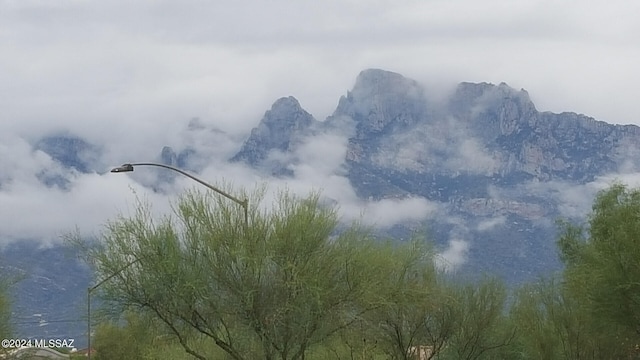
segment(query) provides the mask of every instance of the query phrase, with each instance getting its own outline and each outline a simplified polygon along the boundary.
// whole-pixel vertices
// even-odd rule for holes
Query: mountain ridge
[[[465,82],[459,84],[447,103],[437,108],[429,108],[423,90],[418,83],[399,74],[377,69],[363,70],[358,76],[354,88],[341,97],[334,113],[322,122],[315,121],[324,132],[340,118],[351,118],[355,128],[355,135],[350,137],[347,161],[358,162],[365,160],[388,164],[393,161],[408,170],[426,171],[427,165],[431,168],[441,167],[443,161],[436,163],[429,159],[417,158],[389,148],[396,147],[401,140],[416,140],[417,135],[409,136],[411,131],[425,138],[434,133],[444,137],[445,144],[422,149],[424,154],[433,149],[434,157],[452,157],[445,148],[450,145],[457,145],[466,153],[487,153],[481,164],[470,170],[478,171],[482,167],[488,167],[489,174],[505,175],[513,171],[542,180],[569,177],[585,182],[602,173],[594,170],[615,171],[622,161],[633,162],[631,169],[640,165],[632,156],[624,156],[631,148],[639,148],[636,137],[640,134],[640,128],[634,125],[611,125],[586,116],[568,112],[559,113],[538,112],[525,89],[518,91],[503,83],[496,85],[485,83],[476,84]],[[261,144],[254,136],[250,137],[233,159],[238,162],[248,150],[247,144],[251,144],[251,150],[266,153],[271,150],[288,151],[292,149]],[[383,159],[380,149],[393,152],[391,159]],[[586,164],[574,163],[577,156],[590,159]],[[456,164],[452,171],[465,170],[463,164]],[[388,144],[379,142],[395,136],[396,140]],[[597,152],[609,154],[606,158],[598,159]],[[457,133],[471,131],[463,140]],[[261,162],[255,157],[249,164],[254,166]],[[472,158],[462,156],[468,165]],[[307,133],[297,133],[298,144],[301,136]],[[290,145],[296,143],[278,138]],[[580,153],[591,149],[590,154]],[[604,137],[604,142],[595,141]]]
[[[326,133],[342,136],[347,144],[343,161],[347,179],[359,198],[374,201],[420,197],[436,205],[439,210],[425,221],[439,247],[444,248],[453,241],[461,240],[468,244],[466,269],[475,273],[498,253],[504,255],[497,266],[490,266],[491,271],[515,283],[559,268],[555,247],[555,218],[575,216],[576,201],[572,191],[558,192],[566,188],[583,189],[585,198],[594,195],[590,184],[602,177],[618,173],[640,171],[640,128],[634,125],[612,125],[587,116],[570,112],[555,113],[538,111],[526,90],[516,90],[504,83],[498,84],[461,82],[449,97],[439,102],[429,99],[420,84],[399,74],[378,69],[361,71],[356,79],[354,87],[341,97],[333,114],[318,123],[313,132],[298,133],[295,144],[299,145]],[[250,164],[254,169],[292,177],[296,166],[296,145],[283,150],[286,156],[278,156],[277,171],[268,164]],[[255,142],[250,145],[263,153],[282,152],[266,143]],[[486,223],[496,223],[492,228],[486,228]]]

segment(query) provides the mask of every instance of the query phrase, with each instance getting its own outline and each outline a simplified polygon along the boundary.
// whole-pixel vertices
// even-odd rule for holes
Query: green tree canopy
[[[10,283],[4,278],[0,278],[0,338],[5,339],[10,338],[11,332],[11,306],[9,288]]]
[[[119,313],[124,308],[134,308],[151,313],[163,322],[178,339],[187,352],[199,359],[205,359],[209,356],[190,343],[193,334],[207,337],[234,359],[302,359],[309,348],[322,342],[353,323],[376,305],[361,300],[376,292],[385,267],[373,260],[380,249],[366,232],[354,225],[337,232],[338,220],[335,209],[320,205],[318,193],[301,199],[285,192],[281,193],[271,208],[260,208],[261,192],[252,194],[248,228],[239,207],[209,193],[187,192],[174,206],[174,214],[159,221],[152,218],[149,206],[141,206],[132,217],[121,217],[108,223],[98,247],[89,248],[88,256],[95,266],[98,279],[117,274],[99,289],[103,298]]]
[[[517,324],[519,332],[518,337],[527,359],[573,359],[598,360],[627,358],[632,347],[616,326],[603,326],[602,320],[594,317],[589,308],[589,302],[582,291],[556,278],[548,280],[541,280],[537,283],[524,285],[516,294],[516,301],[511,310],[512,320]]]
[[[566,264],[565,276],[566,284],[573,293],[581,295],[582,300],[597,319],[603,330],[608,326],[622,327],[634,336],[634,345],[640,342],[640,190],[628,188],[620,184],[615,184],[609,188],[599,193],[594,202],[593,209],[586,227],[581,227],[565,224],[563,234],[558,241],[561,252],[561,257]]]

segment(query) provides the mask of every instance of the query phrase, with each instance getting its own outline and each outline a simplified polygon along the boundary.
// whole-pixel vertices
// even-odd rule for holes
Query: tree
[[[12,287],[24,278],[24,274],[21,274],[14,271],[10,271],[8,268],[0,266],[0,338],[5,339],[10,338],[13,332],[13,329],[11,321],[12,294],[11,293]]]
[[[153,321],[145,316],[139,316],[131,311],[124,314],[124,319],[117,319],[117,322],[102,322],[96,329],[94,344],[96,352],[96,360],[124,359],[129,358],[142,359],[148,348],[152,346],[156,333]]]
[[[194,335],[206,336],[233,359],[303,359],[308,350],[352,324],[369,308],[359,301],[376,291],[370,275],[375,272],[369,260],[377,250],[367,233],[355,226],[337,233],[338,218],[334,209],[320,205],[318,193],[300,199],[285,192],[280,194],[273,209],[262,209],[257,206],[263,196],[258,190],[252,196],[248,227],[238,207],[208,193],[188,192],[175,203],[173,217],[167,216],[158,221],[154,219],[148,206],[141,205],[131,217],[122,216],[108,223],[99,243],[87,250],[99,278],[118,273],[98,289],[103,299],[117,312],[127,308],[150,313],[165,324],[188,353],[199,359],[205,359],[209,356],[193,344]]]
[[[608,189],[601,191],[597,196],[586,228],[565,223],[563,232],[558,242],[561,252],[561,257],[566,264],[565,277],[571,291],[582,293],[591,313],[596,317],[598,324],[603,327],[620,327],[626,330],[632,340],[624,346],[634,346],[640,342],[640,260],[640,195],[640,190],[628,188],[621,184],[615,184]]]
[[[457,316],[456,330],[449,341],[446,352],[451,358],[472,360],[479,359],[494,359],[499,358],[499,353],[510,345],[514,339],[516,330],[508,321],[504,312],[506,300],[506,290],[503,284],[495,279],[482,280],[479,284],[466,284],[458,285],[455,291],[455,297]]]
[[[401,246],[389,244],[383,253],[384,257],[378,260],[379,268],[377,279],[380,291],[376,292],[370,302],[376,304],[375,310],[364,315],[364,326],[370,329],[369,333],[380,349],[393,359],[414,359],[419,348],[429,349],[427,358],[431,359],[439,354],[454,331],[456,323],[453,298],[439,278],[433,260],[433,252],[422,242],[415,240]]]
[[[24,278],[25,275],[9,271],[9,269],[0,267],[1,276],[0,277],[0,339],[8,339],[12,338],[14,328],[13,328],[11,319],[12,315],[12,295],[11,291],[13,286]],[[9,349],[0,348],[0,354],[6,355]]]
[[[606,328],[596,320],[588,310],[585,294],[578,292],[567,286],[566,282],[552,278],[548,280],[541,280],[536,283],[524,285],[516,294],[516,300],[511,310],[512,319],[518,324],[519,334],[519,339],[525,353],[532,359],[593,359],[621,359],[627,356],[627,349],[621,347],[620,336],[615,327]]]
[[[6,277],[0,278],[0,338],[7,339],[11,337],[12,330],[11,327],[11,306],[9,289],[11,284]]]

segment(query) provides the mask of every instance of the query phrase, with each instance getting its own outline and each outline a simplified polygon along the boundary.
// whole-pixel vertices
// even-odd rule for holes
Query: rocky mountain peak
[[[311,117],[301,106],[298,100],[292,96],[282,97],[275,101],[270,110],[266,112],[262,120],[262,122],[270,124],[285,122],[296,124],[302,121],[304,126],[304,122],[309,122]],[[298,115],[294,117],[291,117],[292,114]]]
[[[394,72],[378,69],[367,69],[360,72],[356,79],[352,92],[354,95],[363,96],[367,96],[379,94],[399,92],[406,92],[416,88],[420,88],[419,84],[413,80],[407,78],[400,74]]]
[[[256,128],[252,129],[251,133],[239,152],[230,161],[244,161],[253,165],[257,165],[267,158],[270,151],[276,150],[284,152],[289,152],[302,137],[308,133],[313,125],[317,123],[313,116],[303,109],[297,99],[291,96],[279,98],[265,114]]]
[[[358,76],[354,88],[341,98],[333,117],[346,116],[350,117],[357,123],[357,127],[366,132],[381,132],[390,126],[399,125],[408,125],[416,122],[423,118],[426,111],[424,89],[415,81],[393,72],[376,69],[369,69],[361,72]]]
[[[509,86],[505,83],[496,86],[490,83],[476,83],[462,82],[457,86],[455,91],[449,101],[448,107],[451,112],[458,116],[463,116],[475,115],[488,109],[493,110],[513,106],[522,109],[524,113],[536,112],[535,106],[531,100],[527,91],[523,89],[519,91]]]

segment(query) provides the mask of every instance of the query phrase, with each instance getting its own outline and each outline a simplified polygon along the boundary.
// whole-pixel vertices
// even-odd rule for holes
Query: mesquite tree
[[[377,249],[367,233],[354,226],[338,231],[338,220],[335,209],[320,205],[318,193],[301,199],[285,192],[280,194],[271,208],[259,207],[261,195],[258,191],[251,196],[248,227],[239,207],[212,194],[188,192],[176,202],[173,214],[160,220],[154,219],[148,206],[141,205],[132,216],[119,218],[108,223],[97,246],[89,247],[87,255],[93,264],[99,279],[118,273],[100,288],[101,297],[114,309],[134,308],[151,314],[163,322],[188,353],[201,360],[209,357],[190,341],[194,335],[208,338],[233,359],[303,359],[310,347],[320,343],[349,326],[373,306],[364,306],[361,300],[376,291],[376,265],[368,260]]]

